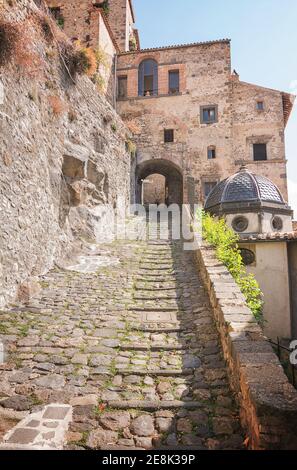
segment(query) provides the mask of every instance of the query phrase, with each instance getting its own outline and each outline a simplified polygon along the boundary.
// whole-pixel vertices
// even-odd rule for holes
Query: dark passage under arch
[[[143,203],[143,182],[148,176],[157,174],[165,177],[165,202],[167,205],[174,204],[183,204],[183,177],[181,169],[176,165],[169,161],[162,159],[153,159],[139,164],[136,169],[136,201],[139,205]],[[150,188],[146,188],[146,192],[148,192]]]

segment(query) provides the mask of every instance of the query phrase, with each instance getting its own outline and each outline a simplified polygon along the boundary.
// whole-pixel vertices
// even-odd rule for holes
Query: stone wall
[[[283,93],[247,83],[235,80],[233,83],[232,104],[233,108],[233,153],[236,165],[237,162],[247,164],[249,170],[255,173],[266,177],[274,182],[279,188],[284,198],[288,199],[285,144],[284,130],[285,130],[284,116]],[[267,149],[268,157],[267,161],[254,162],[252,153],[253,143],[267,143]],[[263,101],[264,109],[259,111],[256,106],[258,100]]]
[[[118,195],[122,196],[122,206],[128,205],[130,188],[130,157],[125,147],[127,131],[119,117],[105,99],[99,95],[95,86],[87,77],[77,77],[76,84],[71,81],[59,56],[55,40],[45,39],[33,23],[37,9],[32,1],[21,0],[15,8],[10,7],[10,2],[4,2],[1,19],[20,22],[26,25],[22,42],[34,52],[34,63],[17,62],[17,53],[11,62],[0,68],[0,78],[4,87],[4,102],[0,106],[0,128],[1,139],[0,162],[0,211],[1,215],[0,252],[0,305],[4,304],[22,291],[22,285],[25,281],[46,271],[73,250],[71,242],[80,238],[100,242],[104,227],[108,227],[110,223],[110,212],[116,205]],[[33,11],[33,19],[28,19]]]
[[[108,20],[114,35],[121,51],[129,51],[129,42],[130,32],[132,32],[132,26],[134,22],[134,17],[132,9],[132,4],[130,0],[109,0],[109,9]]]
[[[186,203],[189,199],[187,184],[188,178],[192,178],[196,201],[204,202],[206,183],[214,183],[235,173],[244,162],[256,173],[267,177],[278,185],[284,197],[287,197],[286,167],[284,138],[285,122],[284,118],[283,93],[276,91],[240,82],[238,76],[231,73],[230,41],[224,40],[194,45],[150,49],[122,54],[118,58],[118,76],[127,76],[127,98],[118,100],[118,110],[123,119],[133,123],[140,130],[135,136],[138,149],[138,164],[153,159],[166,159],[180,168],[184,178],[184,198]],[[145,59],[155,59],[158,63],[158,96],[138,96],[138,65]],[[218,109],[218,121],[211,124],[203,124],[200,120],[200,106],[216,105]],[[268,143],[268,160],[264,162],[253,162],[253,143]],[[168,74],[169,70],[180,70],[180,92],[176,94],[169,94],[168,85]],[[174,129],[174,143],[164,143],[164,129]],[[216,159],[208,159],[208,147],[215,147]],[[264,110],[259,112],[256,108],[257,101],[264,101]]]
[[[99,51],[101,58],[101,63],[99,67],[102,79],[100,86],[107,99],[113,104],[115,103],[115,55],[119,50],[114,38],[106,16],[101,8],[96,8],[91,0],[84,0],[77,2],[77,0],[68,0],[65,2],[58,0],[45,0],[50,9],[56,8],[60,8],[61,15],[63,19],[63,32],[72,40],[79,40],[82,46],[87,47],[91,47],[95,50]],[[41,9],[45,6],[41,4]]]
[[[69,0],[65,1],[61,0],[46,0],[48,7],[52,9],[56,8],[60,8],[62,19],[63,17],[63,30],[70,39],[78,38],[84,46],[90,46],[95,48],[98,47],[99,31],[99,17],[100,13],[98,9],[94,8],[92,0]]]
[[[237,396],[240,407],[240,413],[242,425],[246,429],[249,440],[247,444],[250,449],[296,449],[297,443],[297,392],[289,382],[277,357],[270,346],[245,303],[244,298],[235,282],[224,266],[217,260],[214,250],[205,244],[196,253],[198,268],[208,290],[223,348],[224,356],[228,366],[230,383]]]

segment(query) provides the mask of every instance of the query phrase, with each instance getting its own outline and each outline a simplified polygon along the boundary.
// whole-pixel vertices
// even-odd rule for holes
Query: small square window
[[[180,85],[179,70],[175,70],[173,71],[169,71],[169,94],[175,94],[179,93],[180,89]]]
[[[257,110],[262,111],[264,111],[264,102],[262,101],[257,101]]]
[[[118,77],[118,98],[126,98],[127,96],[127,76],[120,76],[122,77]]]
[[[253,147],[253,153],[254,161],[263,161],[267,160],[267,144],[254,144]]]
[[[174,141],[174,130],[172,129],[165,129],[164,132],[164,142],[167,143],[173,143]]]
[[[217,106],[202,106],[200,109],[200,117],[201,123],[208,124],[217,122],[218,118],[218,110]]]
[[[207,157],[209,160],[217,158],[216,157],[216,148],[213,146],[209,147],[208,146],[207,153]]]
[[[204,182],[204,196],[206,199],[211,192],[217,185],[217,184],[216,180],[215,182]]]

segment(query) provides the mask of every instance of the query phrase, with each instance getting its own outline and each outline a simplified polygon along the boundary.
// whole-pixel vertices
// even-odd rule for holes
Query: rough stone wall
[[[128,76],[128,99],[118,100],[118,110],[124,119],[138,127],[139,131],[136,136],[139,164],[146,160],[162,158],[172,162],[182,170],[184,177],[184,198],[187,203],[188,197],[187,178],[193,178],[197,200],[204,201],[205,183],[216,182],[238,171],[243,161],[248,164],[251,170],[266,176],[279,186],[283,195],[287,198],[286,170],[284,140],[284,112],[281,92],[271,90],[240,82],[236,76],[231,74],[230,41],[222,41],[183,47],[149,50],[133,53],[121,54],[118,58],[118,76]],[[148,58],[154,58],[159,63],[158,74],[159,97],[138,97],[138,68],[141,61]],[[200,124],[200,105],[218,105],[218,122],[211,124]],[[268,142],[268,162],[254,162],[252,153],[253,143],[262,143],[263,139]],[[180,93],[176,95],[168,95],[168,70],[180,70]],[[164,132],[166,128],[175,130],[174,143],[164,144]],[[216,159],[208,160],[207,149],[213,146],[216,150]],[[263,112],[257,111],[256,106],[257,100],[263,100],[265,108]]]
[[[65,0],[67,1],[59,0],[46,0],[46,2],[50,8],[55,8],[59,7],[61,10],[61,14],[64,20],[64,24],[63,29],[66,35],[70,38],[78,38],[82,44],[91,46],[95,48],[98,47],[99,31],[99,16],[100,12],[94,8],[92,0]]]
[[[68,37],[73,40],[78,39],[83,47],[91,47],[96,50],[99,50],[102,57],[102,62],[100,65],[100,70],[103,80],[101,86],[102,90],[109,101],[114,104],[115,92],[115,67],[114,60],[117,50],[115,42],[112,37],[112,34],[105,17],[101,9],[94,7],[92,0],[84,0],[77,2],[77,0],[69,0],[65,1],[55,0],[46,0],[47,4],[49,8],[60,8],[64,23],[63,30]]]
[[[109,0],[109,9],[108,20],[116,40],[118,44],[121,51],[129,51],[129,38],[131,29],[133,22],[131,7],[129,0]]]
[[[121,120],[104,98],[99,95],[96,88],[87,77],[78,77],[75,85],[71,81],[59,56],[55,41],[47,41],[28,20],[28,16],[37,9],[31,1],[21,0],[15,8],[10,7],[8,1],[4,5],[4,16],[6,20],[26,22],[24,44],[31,39],[39,66],[31,68],[30,64],[16,65],[15,60],[0,69],[0,78],[4,87],[4,102],[0,106],[0,133],[1,137],[0,160],[0,207],[1,221],[0,244],[0,305],[16,296],[23,282],[46,271],[73,249],[71,243],[80,237],[93,241],[100,241],[103,231],[110,224],[110,209],[105,206],[115,207],[118,195],[122,196],[122,206],[128,204],[130,188],[130,156],[125,149],[126,130]]]
[[[284,198],[288,198],[285,146],[284,128],[285,130],[283,101],[281,92],[238,81],[234,81],[232,97],[233,105],[233,152],[235,163],[239,162],[243,162],[248,166],[249,170],[267,177],[275,183],[279,188]],[[252,152],[254,143],[267,143],[268,160],[263,162],[254,162]],[[264,102],[264,111],[258,111],[256,105],[258,100]]]

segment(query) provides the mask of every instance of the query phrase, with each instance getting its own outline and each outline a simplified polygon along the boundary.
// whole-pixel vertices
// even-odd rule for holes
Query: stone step
[[[184,315],[185,311],[181,311],[175,306],[156,306],[136,305],[130,305],[128,308],[129,311],[139,312],[165,312],[163,313],[169,312],[173,312],[177,314],[175,315]]]
[[[174,291],[179,290],[175,287],[177,286],[169,287],[160,287],[160,284],[162,283],[155,283],[158,285],[154,286],[145,287],[145,283],[143,283],[141,284],[135,285],[135,289],[136,291],[153,292],[157,290],[158,291]]]
[[[171,274],[172,272],[173,274],[173,266],[166,266],[158,265],[158,267],[155,266],[141,265],[140,264],[139,268],[141,271],[146,272],[148,271],[152,273],[152,272],[159,273],[166,272]],[[141,272],[140,274],[142,274]]]
[[[139,275],[135,278],[135,282],[157,283],[161,283],[160,282],[164,283],[173,282],[171,283],[176,282],[176,280],[175,276],[167,276],[167,277],[159,275],[150,275],[146,274],[144,278],[144,275]]]
[[[148,292],[144,293],[145,292],[138,291],[136,295],[133,296],[133,299],[136,300],[142,301],[153,300],[178,300],[182,297],[175,294],[169,294],[169,293],[164,295],[153,293],[153,295],[149,295]]]
[[[149,344],[135,343],[132,345],[126,344],[122,344],[119,346],[121,350],[126,351],[132,350],[139,351],[186,351],[185,347],[184,346],[180,344],[171,345],[157,344],[151,343]]]
[[[143,325],[139,325],[139,327],[132,327],[132,331],[151,333],[183,333],[188,332],[186,333],[191,333],[191,331],[185,328],[183,328],[179,326],[173,327],[174,326],[167,327],[169,326],[154,326],[152,327],[148,325],[142,324]]]
[[[186,369],[156,369],[156,370],[145,368],[145,365],[140,367],[135,368],[123,369],[114,367],[118,374],[125,376],[129,375],[144,376],[150,375],[152,377],[156,376],[167,377],[173,377],[192,376],[194,373],[194,369],[190,368]]]
[[[177,409],[181,408],[186,409],[198,409],[202,407],[201,403],[197,401],[182,401],[178,400],[170,401],[155,401],[137,400],[129,401],[131,400],[125,401],[112,400],[107,402],[109,408],[122,409],[128,410],[131,409],[135,409],[150,410],[155,411],[164,409]]]

